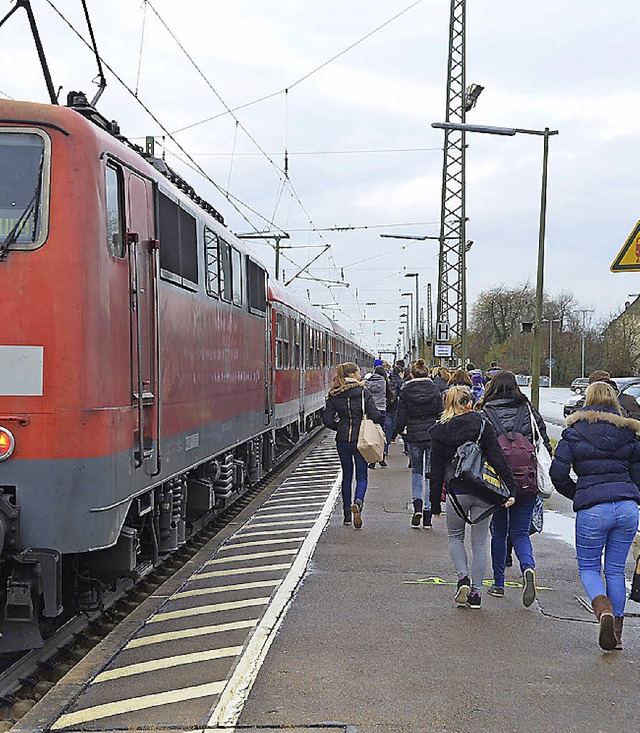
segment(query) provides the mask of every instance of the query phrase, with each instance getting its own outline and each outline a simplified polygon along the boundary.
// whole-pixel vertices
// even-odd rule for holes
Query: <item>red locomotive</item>
[[[281,453],[315,428],[335,363],[347,360],[367,361],[371,356],[325,316],[269,278],[260,260],[225,227],[221,216],[160,160],[143,156],[119,138],[117,130],[77,95],[71,107],[0,101],[0,289],[3,309],[0,341],[0,653],[41,645],[42,621],[99,606],[104,595],[124,578],[141,577],[163,556],[181,546],[190,532],[267,472]]]

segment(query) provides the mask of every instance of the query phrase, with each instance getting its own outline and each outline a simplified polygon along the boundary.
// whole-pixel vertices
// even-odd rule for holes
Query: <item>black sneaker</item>
[[[511,554],[508,554],[506,558],[505,565],[507,567],[512,567],[513,565],[513,558]]]
[[[411,521],[411,523],[412,527],[419,528],[422,520],[422,512],[415,511],[413,515]]]
[[[343,523],[345,526],[349,526],[352,524],[352,520],[350,516],[344,518]]]
[[[473,609],[481,609],[481,596],[477,593],[472,593],[474,594],[469,594],[466,602],[466,606]]]
[[[380,463],[379,465],[384,468],[386,468],[388,465],[386,461],[386,460],[383,459]]]
[[[494,597],[500,598],[504,598],[505,594],[505,590],[504,587],[498,586],[494,584],[487,590],[488,594]]]
[[[424,510],[423,513],[423,527],[426,529],[431,529],[432,527],[432,515],[431,511]]]
[[[535,572],[531,567],[524,570],[523,579],[523,585],[522,600],[525,607],[531,606],[536,598]]]
[[[459,605],[466,605],[470,593],[471,587],[469,576],[465,576],[465,577],[458,580],[457,587],[457,591],[454,597],[454,601]]]
[[[354,528],[358,529],[362,527],[362,519],[361,514],[363,503],[361,499],[356,499],[352,505],[351,509],[353,518],[353,522]]]
[[[376,465],[374,461],[373,463],[369,463],[368,466],[369,469],[375,469],[376,467]]]

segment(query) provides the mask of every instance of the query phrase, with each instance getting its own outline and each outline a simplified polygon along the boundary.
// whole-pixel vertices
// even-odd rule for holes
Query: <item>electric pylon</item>
[[[465,132],[445,129],[440,228],[440,246],[437,303],[437,322],[449,322],[450,335],[455,362],[464,363],[467,357],[466,276],[465,231],[466,227],[465,202]],[[446,122],[465,123],[465,28],[466,0],[451,0],[446,108]]]

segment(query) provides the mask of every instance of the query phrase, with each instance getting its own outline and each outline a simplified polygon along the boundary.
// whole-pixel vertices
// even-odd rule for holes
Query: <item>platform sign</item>
[[[436,322],[436,341],[441,342],[448,342],[450,339],[450,324],[447,322]]]
[[[437,343],[433,345],[434,351],[434,358],[451,358],[453,354],[453,346],[450,344],[439,344]]]
[[[609,268],[613,272],[640,272],[640,220],[633,230],[616,258]]]

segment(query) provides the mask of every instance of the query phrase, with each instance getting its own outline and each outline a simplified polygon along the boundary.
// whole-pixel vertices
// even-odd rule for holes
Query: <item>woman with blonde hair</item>
[[[614,390],[606,382],[594,382],[586,389],[584,407],[566,418],[566,427],[555,451],[550,473],[555,489],[572,500],[576,516],[575,535],[576,553],[580,577],[599,624],[599,646],[606,650],[621,649],[626,590],[625,585],[625,562],[638,527],[640,495],[640,422],[623,416]],[[569,475],[572,468],[577,477],[577,482]],[[604,582],[602,577],[604,554]]]
[[[323,416],[323,424],[336,432],[336,445],[342,468],[342,490],[344,525],[350,525],[353,517],[354,528],[359,529],[362,525],[362,510],[367,487],[367,464],[357,447],[360,425],[365,415],[383,427],[384,421],[377,408],[372,394],[364,387],[359,366],[355,363],[348,362],[338,365],[331,389],[329,391]],[[355,497],[353,497],[352,485],[355,464],[356,486]]]
[[[430,495],[432,516],[441,515],[441,491],[444,484],[448,493],[454,490],[458,503],[473,522],[493,505],[475,493],[473,487],[447,487],[445,481],[445,468],[454,458],[458,447],[469,441],[479,443],[485,457],[506,484],[512,496],[504,504],[507,508],[513,504],[517,485],[499,444],[495,430],[480,413],[472,410],[472,400],[470,390],[462,386],[452,386],[446,394],[444,411],[440,421],[430,430],[431,446],[431,478]],[[450,553],[458,578],[457,589],[454,599],[457,604],[476,609],[481,608],[481,590],[487,564],[490,515],[471,526],[472,565],[470,574],[465,542],[466,522],[457,514],[448,494],[446,518]]]

